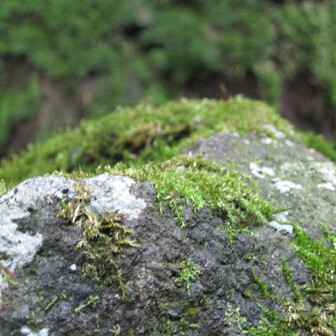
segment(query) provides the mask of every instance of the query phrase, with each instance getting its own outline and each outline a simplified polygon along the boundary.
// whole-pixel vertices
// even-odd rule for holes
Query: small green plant
[[[239,330],[243,333],[247,333],[248,332],[244,330],[244,325],[245,325],[247,321],[246,318],[241,316],[240,313],[240,307],[233,308],[231,304],[229,302],[227,306],[228,308],[225,312],[225,316],[224,320],[227,324],[231,325],[234,323],[236,323]]]
[[[295,300],[299,300],[301,297],[302,296],[300,291],[294,281],[292,275],[293,275],[293,271],[290,269],[289,269],[287,260],[283,258],[281,258],[283,265],[283,271],[286,279],[292,290],[294,294]]]
[[[180,320],[181,325],[182,325],[189,328],[193,328],[195,329],[200,328],[200,324],[198,323],[192,323],[188,321],[183,317]]]
[[[45,310],[46,311],[48,311],[58,300],[58,296],[55,296],[49,303],[46,307]]]
[[[258,277],[254,271],[252,271],[252,274],[255,281],[259,286],[261,290],[262,294],[262,295],[264,298],[268,298],[270,295],[267,284],[265,284],[259,276]]]
[[[190,258],[186,260],[185,260],[180,263],[180,275],[174,282],[182,283],[185,287],[188,295],[190,296],[191,294],[190,284],[190,280],[194,280],[197,279],[200,273],[199,269],[195,266],[191,259]]]
[[[81,311],[81,310],[90,305],[92,305],[94,309],[96,306],[96,305],[100,298],[99,296],[94,296],[90,295],[89,301],[86,303],[82,304],[76,308],[75,307],[75,312],[77,313]]]
[[[283,317],[278,315],[277,313],[268,311],[267,309],[260,305],[259,306],[262,311],[266,315],[261,317],[258,327],[252,327],[246,328],[248,335],[255,336],[281,336],[285,335],[292,336],[298,336],[299,334],[291,329],[293,328],[288,325],[288,321]]]

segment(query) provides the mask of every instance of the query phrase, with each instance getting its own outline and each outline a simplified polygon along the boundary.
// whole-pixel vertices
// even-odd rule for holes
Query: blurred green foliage
[[[10,111],[24,110],[24,98],[19,98],[20,108],[16,107],[17,102],[10,98],[11,94],[1,83],[1,74],[6,71],[2,65],[7,58],[22,57],[37,71],[45,77],[62,83],[65,91],[71,94],[82,80],[90,76],[97,78],[97,90],[93,102],[88,109],[88,117],[97,117],[108,113],[118,105],[133,105],[141,100],[156,104],[161,104],[182,94],[185,89],[204,74],[211,74],[223,82],[243,78],[248,71],[256,76],[260,97],[275,106],[280,107],[283,80],[292,78],[300,72],[309,72],[322,90],[329,106],[336,106],[336,77],[334,73],[336,62],[336,33],[334,26],[336,19],[336,4],[334,0],[326,0],[322,2],[311,1],[229,0],[224,1],[210,0],[205,1],[195,0],[132,0],[128,1],[106,0],[1,0],[0,5],[0,89],[1,100],[13,102],[5,108],[1,103],[0,116],[3,128],[7,128],[15,119]],[[32,113],[32,104],[27,102],[26,116]],[[0,144],[7,136],[5,131],[0,137]]]
[[[7,92],[0,92],[0,145],[5,142],[10,133],[11,129],[11,125],[15,122],[26,118],[30,118],[36,115],[37,111],[41,98],[40,89],[38,81],[36,76],[32,76],[26,88],[22,90],[7,90]]]

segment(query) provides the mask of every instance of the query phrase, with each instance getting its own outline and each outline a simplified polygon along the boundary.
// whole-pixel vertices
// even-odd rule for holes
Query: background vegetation
[[[132,0],[128,1],[102,0],[83,0],[79,1],[57,0],[2,0],[0,4],[0,155],[22,149],[27,142],[42,136],[43,132],[59,127],[76,125],[81,118],[95,118],[109,113],[118,105],[132,105],[144,101],[159,105],[170,99],[185,95],[191,97],[209,97],[225,99],[230,95],[241,93],[251,97],[266,100],[290,119],[324,134],[330,138],[335,137],[336,121],[336,79],[334,72],[336,65],[336,3],[332,0],[319,1],[231,0],[221,1],[177,0]]]

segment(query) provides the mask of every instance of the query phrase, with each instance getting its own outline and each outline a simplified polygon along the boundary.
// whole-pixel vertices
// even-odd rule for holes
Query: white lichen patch
[[[266,130],[271,131],[274,137],[278,139],[285,139],[286,137],[285,133],[279,130],[274,126],[269,124],[266,124],[265,126],[264,124],[262,128]]]
[[[329,189],[327,190],[335,191],[336,189],[334,185],[331,183],[330,182],[326,183],[318,184],[317,187],[320,188]]]
[[[270,222],[270,226],[274,228],[278,231],[285,231],[289,233],[289,234],[293,234],[293,226],[288,224],[282,224],[286,222],[289,212],[288,211],[284,211],[273,215],[273,218],[274,220]]]
[[[96,177],[88,179],[84,179],[84,181],[90,189],[92,199],[89,206],[88,205],[89,210],[101,216],[117,211],[125,216],[125,218],[132,220],[138,218],[142,210],[147,206],[143,199],[137,198],[130,192],[130,188],[135,184],[134,180],[128,177],[118,176],[112,176],[106,173],[104,173]]]
[[[250,169],[252,174],[257,177],[261,178],[265,178],[266,175],[271,176],[275,176],[275,173],[273,169],[268,167],[260,167],[256,164],[252,162],[251,164],[250,162]]]
[[[48,336],[49,332],[50,331],[46,328],[44,328],[38,332],[33,332],[29,327],[25,326],[23,326],[20,330],[20,331],[22,335],[31,336]]]
[[[272,138],[266,137],[265,137],[260,140],[260,141],[265,144],[269,145],[274,143],[275,142]]]
[[[273,219],[279,222],[283,222],[282,223],[286,222],[287,218],[287,217],[289,214],[289,212],[287,211],[283,211],[278,213],[277,213],[273,215]]]
[[[327,183],[329,183],[336,187],[336,172],[335,165],[331,162],[313,162],[312,165],[320,175],[320,178]]]
[[[278,231],[285,231],[289,233],[289,234],[293,234],[293,226],[291,225],[285,224],[281,224],[276,221],[272,221],[270,224],[270,226],[274,228]]]
[[[281,175],[289,177],[290,176],[300,176],[304,173],[303,172],[307,171],[307,169],[303,164],[288,162],[286,162],[281,165],[280,170]]]
[[[302,186],[293,182],[284,180],[280,180],[279,178],[275,178],[273,181],[276,189],[280,191],[280,193],[287,193],[291,191],[293,189],[302,189]]]
[[[286,138],[285,143],[286,145],[290,147],[294,147],[295,145],[293,142],[287,139]]]

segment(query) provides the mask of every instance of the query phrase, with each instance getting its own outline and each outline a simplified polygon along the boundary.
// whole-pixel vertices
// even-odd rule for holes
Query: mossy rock
[[[11,161],[4,162],[1,172],[7,184],[10,179],[5,172],[35,155],[41,164],[32,160],[26,176],[62,169],[49,176],[25,181],[0,199],[0,221],[17,230],[21,238],[27,234],[37,247],[34,255],[23,269],[11,265],[11,252],[1,256],[6,267],[17,275],[17,282],[1,288],[10,308],[0,314],[0,321],[5,331],[18,332],[21,326],[62,335],[124,333],[128,335],[244,335],[332,335],[336,329],[335,310],[335,250],[336,234],[334,225],[336,177],[335,164],[320,153],[305,146],[312,137],[299,133],[262,103],[236,97],[228,101],[183,101],[168,104],[159,109],[146,106],[121,109],[99,121],[82,123],[81,127],[34,147]],[[104,128],[114,135],[110,146],[101,142]],[[76,164],[68,164],[68,157],[76,148],[80,154]],[[327,149],[330,156],[335,155],[331,148],[319,139],[317,143]],[[57,165],[55,157],[67,157],[62,168]],[[115,165],[115,147],[124,161]],[[15,233],[9,232],[1,241],[7,243]],[[69,268],[74,261],[80,271]],[[93,161],[85,161],[89,152]],[[9,276],[4,267],[1,276]],[[76,165],[82,159],[81,171]],[[90,141],[83,144],[85,134]],[[15,183],[22,179],[12,176]],[[106,151],[98,151],[100,144]],[[21,302],[32,302],[28,306]]]
[[[272,124],[287,135],[290,140],[301,138],[305,143],[322,151],[329,157],[336,160],[336,155],[331,146],[319,137],[295,133],[291,125],[279,117],[274,110],[262,102],[254,101],[238,96],[227,101],[201,100],[183,100],[169,103],[159,108],[155,108],[149,105],[140,105],[134,108],[119,108],[109,115],[99,120],[82,122],[79,127],[62,133],[43,143],[32,145],[24,152],[9,159],[3,159],[0,168],[0,178],[7,183],[14,185],[29,177],[38,176],[57,171],[69,172],[80,169],[85,172],[94,172],[98,166],[113,165],[118,162],[122,161],[132,164],[144,163],[150,161],[163,161],[181,153],[185,149],[197,140],[218,133],[231,133],[236,132],[241,134],[270,132],[262,126],[266,124]]]

